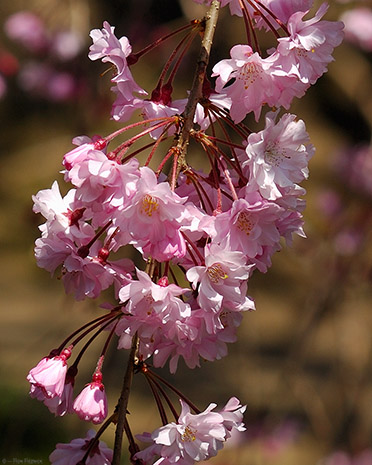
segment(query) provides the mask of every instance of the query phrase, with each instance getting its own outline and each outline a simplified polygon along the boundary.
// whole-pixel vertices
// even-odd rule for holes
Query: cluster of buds
[[[116,422],[128,436],[133,463],[190,465],[215,455],[234,430],[244,431],[242,420],[244,409],[235,397],[220,411],[214,413],[215,403],[202,412],[176,390],[170,387],[181,399],[181,411],[179,415],[161,386],[161,382],[147,365],[150,358],[153,366],[162,368],[168,360],[171,373],[175,373],[181,357],[189,368],[199,367],[201,359],[212,361],[227,355],[227,343],[234,342],[243,312],[256,309],[253,300],[247,296],[247,283],[254,270],[265,272],[271,264],[271,256],[296,235],[303,236],[304,188],[299,184],[308,177],[308,163],[314,151],[303,121],[289,113],[279,114],[281,106],[288,109],[293,98],[300,97],[325,72],[333,50],[342,40],[342,23],[321,20],[328,7],[324,3],[312,18],[305,20],[313,1],[251,0],[213,1],[204,19],[196,20],[134,53],[127,37],[116,38],[114,27],[105,22],[102,29],[93,30],[89,58],[111,64],[115,72],[111,80],[116,97],[112,111],[113,120],[124,123],[139,109],[140,120],[122,127],[108,136],[80,137],[73,139],[77,147],[63,157],[64,179],[74,187],[62,198],[57,182],[34,196],[34,211],[46,217],[35,250],[38,265],[53,273],[58,269],[66,290],[79,300],[98,297],[104,289],[113,288],[117,305],[72,335],[30,372],[31,395],[41,400],[57,415],[75,411],[81,419],[97,423]],[[140,452],[125,417],[121,427],[118,411],[126,410],[127,398],[107,420],[107,404],[101,370],[108,344],[115,334],[118,338],[118,348],[132,349],[132,371],[142,372],[150,383],[163,423],[162,428],[138,438],[152,444]],[[233,46],[229,58],[214,65],[215,90],[206,74],[209,53],[220,7],[229,4],[231,13],[243,17],[248,43]],[[181,33],[181,38],[166,63],[152,92],[148,93],[133,78],[135,64],[145,55]],[[109,333],[92,380],[74,401],[72,390],[78,364],[87,346],[105,328]],[[80,445],[76,463],[111,463],[98,442],[100,431],[96,437],[58,447],[51,457],[52,463],[65,464]],[[174,82],[183,59],[192,41],[201,35],[203,39],[193,84],[188,99],[172,100]],[[257,30],[262,28],[273,34],[277,45],[263,56],[258,43]],[[251,111],[257,120],[266,107],[265,126],[260,132],[253,132],[242,122]],[[135,265],[131,259],[116,258],[115,254],[126,246],[133,246],[140,256]],[[76,344],[94,330],[92,335],[68,370],[67,361]],[[199,146],[200,166],[188,163],[187,148],[192,141]],[[163,395],[177,422],[169,423],[161,399]],[[128,130],[136,133],[122,141]],[[118,463],[118,454],[115,450],[113,463]]]

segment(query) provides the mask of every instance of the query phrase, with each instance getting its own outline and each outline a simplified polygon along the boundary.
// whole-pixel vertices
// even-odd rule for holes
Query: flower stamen
[[[146,194],[142,200],[141,214],[142,213],[143,213],[150,217],[154,214],[153,213],[157,211],[159,207],[159,203],[157,199],[148,194]]]
[[[221,280],[220,279],[224,280],[228,278],[228,274],[225,272],[220,263],[216,263],[211,266],[207,268],[207,272],[210,279],[213,283],[217,283]]]
[[[186,426],[184,433],[181,436],[181,440],[184,442],[192,442],[196,440],[196,436],[197,430],[193,430],[190,426]]]

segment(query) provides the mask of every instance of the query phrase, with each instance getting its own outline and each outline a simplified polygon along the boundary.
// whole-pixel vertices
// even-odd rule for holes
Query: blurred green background
[[[285,248],[274,256],[272,268],[265,274],[254,273],[248,293],[255,299],[257,311],[244,316],[237,343],[231,346],[227,358],[191,371],[181,365],[173,380],[203,410],[211,401],[222,405],[234,394],[246,405],[246,433],[209,462],[219,465],[352,465],[371,465],[372,415],[372,307],[371,303],[372,251],[372,151],[358,158],[356,146],[369,146],[372,120],[372,54],[346,42],[334,54],[336,61],[329,66],[329,72],[301,99],[294,102],[291,111],[304,120],[317,151],[310,164],[310,179],[304,185],[308,192],[305,216],[307,239],[296,239],[292,248]],[[15,0],[0,3],[0,72],[8,86],[0,101],[0,194],[1,208],[0,251],[1,255],[0,374],[0,458],[5,463],[48,463],[48,456],[58,442],[68,442],[85,434],[88,427],[73,417],[54,418],[42,404],[29,398],[26,377],[29,370],[68,334],[97,314],[98,303],[90,301],[76,303],[71,296],[66,296],[61,283],[37,267],[33,254],[33,242],[38,236],[39,218],[32,213],[31,194],[50,187],[54,179],[63,180],[59,173],[63,154],[71,149],[71,138],[81,134],[108,134],[118,126],[109,119],[111,101],[109,78],[99,76],[104,67],[87,59],[90,28],[100,28],[104,19],[115,25],[118,36],[127,35],[136,49],[194,17],[199,17],[204,9],[190,0],[100,0]],[[51,35],[63,30],[73,31],[79,38],[80,49],[70,60],[57,60],[44,53],[33,53],[10,39],[2,28],[10,14],[30,9],[43,20]],[[30,61],[43,64],[72,77],[73,91],[54,100],[45,88],[21,86],[20,76],[23,66]],[[155,408],[144,381],[137,376],[130,402],[130,420],[135,434],[158,427]],[[213,61],[227,57],[231,45],[245,40],[242,22],[223,11],[218,29]],[[112,349],[105,367],[105,384],[113,407],[119,391],[126,354]],[[151,61],[137,71],[143,86],[154,86],[161,60],[154,55]],[[89,349],[79,376],[81,387],[89,381],[99,349]],[[327,19],[337,19],[350,4],[332,2]],[[102,438],[112,445],[113,426]],[[338,451],[339,460],[327,458]],[[363,455],[366,461],[350,461]]]

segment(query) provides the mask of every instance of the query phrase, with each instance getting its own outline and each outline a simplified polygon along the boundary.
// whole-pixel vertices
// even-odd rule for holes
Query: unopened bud
[[[160,278],[157,283],[159,286],[163,287],[167,287],[169,285],[169,281],[167,276],[163,276],[165,277]]]

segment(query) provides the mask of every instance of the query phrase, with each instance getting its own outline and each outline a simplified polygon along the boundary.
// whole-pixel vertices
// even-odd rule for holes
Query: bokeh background
[[[222,405],[234,394],[248,407],[245,418],[247,429],[209,463],[221,465],[372,465],[372,291],[372,152],[370,146],[372,118],[372,43],[347,40],[335,52],[335,62],[303,99],[294,102],[291,111],[304,120],[317,151],[310,164],[310,179],[305,184],[308,204],[305,214],[307,239],[297,238],[291,249],[285,248],[274,256],[272,268],[265,274],[256,273],[251,280],[249,291],[256,301],[257,311],[245,315],[237,344],[231,345],[228,358],[191,371],[181,365],[173,380],[202,410],[212,401]],[[1,203],[0,234],[1,311],[0,316],[0,459],[5,463],[48,463],[48,456],[58,442],[70,442],[73,438],[84,436],[88,426],[73,417],[54,418],[45,407],[28,396],[29,387],[25,378],[29,370],[68,334],[97,314],[99,302],[76,302],[64,293],[62,283],[37,267],[33,255],[33,246],[41,219],[32,213],[31,195],[50,186],[54,179],[62,180],[60,172],[62,155],[71,149],[71,138],[81,134],[107,134],[117,127],[109,118],[112,96],[109,90],[109,77],[100,75],[105,69],[87,58],[90,29],[101,27],[104,19],[116,26],[117,36],[127,35],[137,49],[188,20],[202,15],[203,8],[190,0],[14,0],[0,2],[0,199]],[[55,43],[53,50],[38,48],[30,39],[25,43],[11,36],[6,26],[12,13],[33,11]],[[155,407],[144,381],[137,377],[130,401],[131,424],[135,433],[150,431],[159,425]],[[244,40],[244,29],[241,21],[228,15],[226,10],[221,16],[212,62],[227,57],[230,46]],[[112,407],[119,392],[126,354],[112,349],[105,365],[105,382]],[[154,54],[137,72],[144,87],[154,86],[161,62],[167,55],[166,46],[160,59]],[[339,19],[342,13],[360,5],[370,9],[370,2],[332,2],[326,19]],[[82,386],[90,380],[100,345],[87,352],[79,377]],[[372,22],[365,13],[366,24],[357,28],[367,34]],[[112,446],[112,428],[103,437]],[[185,71],[184,85],[189,87],[190,81]],[[36,34],[38,25],[33,22],[30,27]]]

